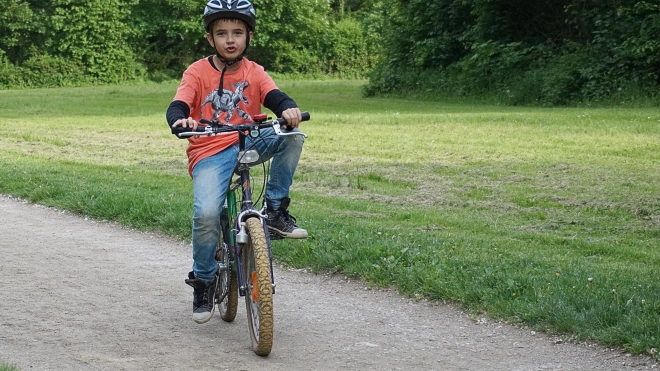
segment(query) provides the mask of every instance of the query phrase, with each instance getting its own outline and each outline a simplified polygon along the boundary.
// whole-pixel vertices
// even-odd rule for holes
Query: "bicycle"
[[[260,159],[256,149],[246,148],[246,140],[248,135],[254,140],[260,137],[264,129],[272,128],[275,134],[280,136],[299,135],[307,137],[303,132],[283,132],[281,127],[286,125],[286,121],[282,118],[266,122],[269,118],[263,114],[253,117],[254,122],[236,125],[225,125],[203,119],[199,121],[207,126],[198,126],[197,131],[186,131],[190,128],[181,128],[176,131],[179,137],[206,136],[235,132],[239,132],[239,148],[238,161],[233,173],[239,176],[230,182],[221,216],[221,234],[216,251],[218,284],[216,288],[215,303],[223,320],[230,323],[236,318],[239,296],[245,297],[249,329],[253,351],[260,356],[267,356],[271,353],[273,338],[273,303],[272,296],[275,292],[275,284],[272,266],[271,237],[266,222],[266,201],[264,200],[260,209],[255,208],[253,202],[250,172],[250,164],[255,163]],[[310,116],[308,112],[303,112],[303,121],[309,120]],[[264,170],[264,181],[269,173]]]

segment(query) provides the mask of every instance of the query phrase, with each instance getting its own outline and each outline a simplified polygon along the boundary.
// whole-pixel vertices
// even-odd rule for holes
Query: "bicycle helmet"
[[[242,20],[247,24],[251,31],[253,31],[256,25],[256,13],[252,3],[248,0],[212,0],[207,3],[204,11],[203,18],[204,27],[207,32],[209,32],[209,28],[215,20],[223,18],[233,18]]]

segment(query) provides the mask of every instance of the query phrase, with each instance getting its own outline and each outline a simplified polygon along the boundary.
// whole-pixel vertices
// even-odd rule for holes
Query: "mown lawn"
[[[660,347],[660,178],[660,109],[582,108],[524,108],[400,98],[361,98],[361,81],[282,81],[279,86],[312,114],[312,120],[301,127],[309,135],[293,187],[291,212],[311,235],[306,241],[276,241],[273,252],[281,263],[363,277],[374,285],[395,286],[406,295],[459,302],[472,312],[558,334],[575,341],[594,340],[609,346],[619,346],[636,353],[652,353]],[[170,136],[163,116],[176,88],[176,83],[143,85],[14,91],[0,91],[0,192],[103,219],[113,219],[136,228],[156,230],[186,239],[190,238],[191,186],[186,167],[185,142]]]

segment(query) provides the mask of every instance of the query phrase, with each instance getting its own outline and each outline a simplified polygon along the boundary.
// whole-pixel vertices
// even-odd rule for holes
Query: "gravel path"
[[[646,357],[635,357],[597,346],[562,343],[546,335],[484,320],[474,321],[453,306],[410,301],[389,290],[370,290],[361,283],[345,279],[276,268],[277,293],[274,297],[275,317],[275,338],[271,355],[262,359],[250,350],[244,305],[241,297],[237,319],[232,323],[225,323],[216,315],[208,324],[196,325],[191,318],[192,291],[183,281],[191,265],[190,246],[161,236],[129,230],[111,223],[99,222],[0,195],[0,360],[19,366],[22,370],[151,370],[156,369],[281,370],[660,370],[658,363]]]

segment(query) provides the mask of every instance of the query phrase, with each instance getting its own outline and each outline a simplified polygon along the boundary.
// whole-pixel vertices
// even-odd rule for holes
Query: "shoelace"
[[[200,307],[203,301],[203,299],[204,293],[199,291],[201,289],[196,289],[194,295],[195,293],[195,298],[194,303],[195,301],[195,307]]]
[[[209,299],[208,301],[209,294],[209,290],[208,286],[207,286],[202,289],[200,288],[201,289],[196,290],[195,294],[196,304],[197,307],[201,307],[205,302],[208,307],[209,303]],[[201,290],[201,292],[199,291],[198,290]]]
[[[209,291],[208,287],[209,286],[205,287],[203,293],[203,297],[204,303],[209,304]]]
[[[297,226],[295,223],[297,222],[296,218],[288,213],[288,210],[284,210],[280,212],[283,218],[284,216],[285,224],[290,226],[297,227]]]

